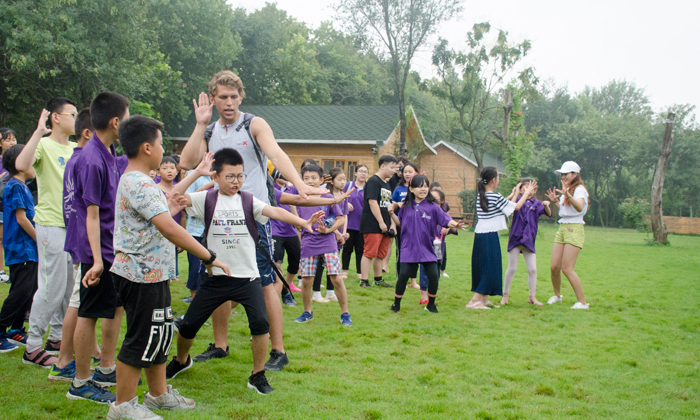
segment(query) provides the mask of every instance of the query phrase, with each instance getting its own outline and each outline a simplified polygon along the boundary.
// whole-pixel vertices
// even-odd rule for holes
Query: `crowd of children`
[[[14,131],[0,128],[2,155],[2,248],[11,286],[0,312],[0,353],[10,352],[23,344],[22,362],[49,369],[49,380],[69,382],[67,398],[109,404],[108,419],[131,418],[160,419],[152,410],[183,410],[195,408],[195,401],[182,395],[166,383],[199,362],[228,355],[228,321],[232,303],[244,307],[251,335],[252,369],[247,386],[263,395],[274,391],[264,372],[281,370],[290,362],[283,345],[281,297],[288,306],[297,305],[291,293],[301,292],[304,311],[294,321],[303,324],[315,318],[311,303],[339,302],[341,325],[352,326],[345,281],[353,252],[360,287],[394,287],[393,312],[399,312],[407,287],[421,288],[420,302],[430,313],[438,313],[436,302],[440,276],[446,277],[446,236],[466,227],[464,221],[452,219],[440,185],[431,183],[415,164],[386,155],[379,158],[376,173],[369,177],[368,166],[358,165],[352,175],[334,167],[328,174],[310,158],[297,173],[264,120],[237,110],[244,95],[241,80],[232,72],[220,72],[195,104],[197,125],[182,155],[183,168],[194,168],[182,176],[179,161],[164,155],[161,123],[129,112],[129,100],[116,92],[102,92],[93,99],[89,109],[79,111],[69,98],[53,98],[42,111],[36,130],[25,145],[18,144]],[[498,193],[499,170],[486,166],[478,179],[478,205],[471,264],[473,297],[466,306],[470,309],[494,309],[488,296],[502,296],[500,305],[509,304],[509,292],[521,253],[528,269],[529,303],[537,306],[535,245],[540,215],[552,216],[551,202],[536,199],[537,181],[523,177],[507,198]],[[584,242],[583,218],[589,203],[578,165],[567,161],[558,171],[563,186],[545,194],[559,209],[560,223],[552,253],[551,276],[554,292],[548,304],[561,302],[561,272],[567,277],[578,299],[573,309],[588,309],[574,266]],[[178,252],[188,254],[187,312],[174,319],[171,302],[170,282],[178,279]],[[212,316],[215,341],[197,358],[189,355],[197,333]],[[512,215],[504,286],[498,232],[508,228],[506,217]],[[396,237],[396,285],[383,279],[392,238]],[[144,369],[149,391],[140,405],[135,392]],[[125,313],[127,330],[119,346],[119,330]],[[36,178],[38,206],[27,183]],[[323,270],[327,271],[326,296],[320,294]],[[268,157],[277,170],[274,179],[268,175]],[[96,340],[97,319],[101,319],[101,347]],[[221,119],[209,125],[214,105]],[[116,156],[116,141],[121,144],[125,156]],[[280,271],[286,253],[286,275]]]

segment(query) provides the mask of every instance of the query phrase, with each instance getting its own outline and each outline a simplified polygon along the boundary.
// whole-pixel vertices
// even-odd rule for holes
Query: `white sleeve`
[[[586,188],[581,185],[579,185],[575,190],[573,196],[574,200],[575,199],[583,198],[586,203],[588,202],[589,193],[588,195]]]
[[[263,210],[267,205],[263,202],[257,198],[253,197],[253,212],[255,220],[260,223],[265,224],[270,219],[262,214]]]
[[[200,221],[204,221],[205,214],[204,210],[207,191],[202,191],[189,194],[191,201],[192,205],[186,209],[188,216],[194,217],[200,220]]]

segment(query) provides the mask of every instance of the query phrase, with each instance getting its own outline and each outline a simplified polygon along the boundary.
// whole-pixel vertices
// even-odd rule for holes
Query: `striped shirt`
[[[516,204],[508,200],[500,194],[495,192],[486,192],[486,196],[488,201],[488,208],[485,213],[477,201],[477,213],[478,221],[475,229],[475,233],[485,233],[508,229],[505,218],[514,212]]]

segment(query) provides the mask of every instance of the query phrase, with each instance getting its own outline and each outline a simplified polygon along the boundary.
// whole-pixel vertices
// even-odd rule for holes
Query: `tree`
[[[665,130],[662,143],[661,150],[653,183],[651,196],[652,200],[651,205],[651,223],[655,241],[663,244],[667,244],[667,231],[663,220],[662,199],[664,180],[670,154],[672,150],[673,142],[673,126],[675,118],[675,114],[669,111],[665,124]]]
[[[506,32],[500,30],[495,44],[489,49],[485,44],[485,38],[491,28],[488,22],[475,24],[467,34],[468,52],[460,52],[450,49],[446,40],[442,39],[434,48],[432,60],[438,72],[440,83],[431,85],[431,92],[437,96],[446,100],[457,114],[458,126],[451,130],[451,139],[472,149],[479,171],[483,168],[483,156],[487,148],[494,138],[493,132],[498,126],[498,110],[501,106],[496,96],[505,79],[531,48],[530,42],[526,40],[516,45],[509,44]],[[523,90],[530,90],[538,81],[532,68],[526,68],[516,76]]]
[[[370,45],[380,44],[388,53],[398,98],[400,127],[400,139],[399,154],[403,157],[406,153],[406,112],[405,89],[411,66],[411,62],[417,50],[426,43],[429,35],[435,32],[438,24],[450,19],[462,10],[459,0],[340,0],[338,7],[340,18],[344,20],[353,33]]]
[[[0,3],[0,51],[4,64],[0,70],[0,125],[9,125],[16,129],[21,139],[29,136],[41,108],[52,96],[64,96],[72,99],[81,107],[88,106],[94,94],[107,90],[118,91],[131,99],[148,103],[162,116],[185,115],[184,96],[180,74],[171,68],[166,57],[159,51],[157,35],[154,30],[155,22],[148,14],[149,0],[115,0],[108,2],[93,0],[50,0],[39,2],[24,0],[6,0]]]

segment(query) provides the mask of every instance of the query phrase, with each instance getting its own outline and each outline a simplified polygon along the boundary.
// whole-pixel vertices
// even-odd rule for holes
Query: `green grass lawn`
[[[359,289],[354,270],[346,282],[354,327],[345,328],[340,325],[338,304],[314,304],[315,318],[306,325],[292,322],[303,309],[285,307],[285,345],[292,363],[283,371],[267,373],[275,393],[261,396],[245,387],[253,363],[245,314],[231,317],[229,344],[232,350],[229,358],[198,364],[169,383],[186,396],[196,399],[197,407],[190,412],[161,412],[165,419],[464,419],[557,419],[568,418],[655,419],[700,418],[700,286],[700,237],[670,236],[671,247],[645,247],[643,235],[633,231],[587,227],[585,247],[576,266],[591,311],[573,311],[574,294],[564,278],[564,303],[538,308],[524,303],[528,297],[525,265],[522,259],[511,290],[511,306],[489,311],[464,309],[471,295],[470,263],[473,234],[467,232],[448,239],[448,279],[442,279],[437,301],[440,314],[430,314],[419,305],[419,291],[408,289],[399,315],[388,311],[393,299],[393,289]],[[0,419],[106,419],[107,407],[84,401],[70,401],[65,396],[69,384],[48,382],[46,370],[21,363],[21,349],[0,356]],[[538,240],[538,298],[544,302],[553,294],[549,277],[549,261],[555,229],[546,225]],[[187,295],[185,280],[172,284],[173,306],[181,315],[187,306],[179,300]],[[192,354],[200,354],[213,339],[211,327],[205,326],[199,333]],[[505,271],[507,237],[501,236]],[[1,285],[0,298],[6,297],[9,285]],[[184,254],[180,261],[181,272],[187,266]]]

